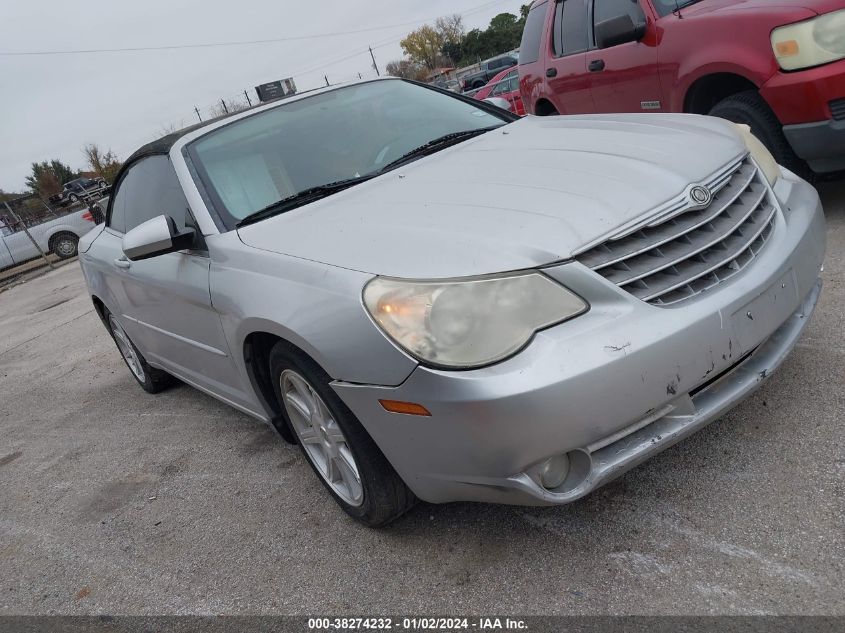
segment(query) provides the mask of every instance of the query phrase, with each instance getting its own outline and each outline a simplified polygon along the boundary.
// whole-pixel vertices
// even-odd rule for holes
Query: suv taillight
[[[89,221],[94,222],[94,219],[92,214],[90,211],[86,212],[81,215],[82,219]]]

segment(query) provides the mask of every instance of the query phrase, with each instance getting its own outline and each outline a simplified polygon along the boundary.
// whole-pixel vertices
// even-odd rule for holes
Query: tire
[[[289,426],[308,462],[330,494],[348,515],[367,526],[376,527],[389,523],[408,511],[416,502],[416,498],[403,482],[355,416],[329,386],[330,378],[315,362],[298,350],[282,341],[275,345],[270,354],[270,370],[276,397],[284,419]]]
[[[807,164],[795,154],[782,131],[782,126],[772,110],[756,91],[752,90],[732,95],[717,103],[711,110],[709,114],[713,116],[723,118],[736,123],[746,124],[751,128],[751,132],[768,148],[778,163],[797,174],[805,178],[810,178],[812,173]]]
[[[115,317],[104,307],[103,312],[103,318],[117,347],[132,376],[145,391],[151,394],[160,392],[172,385],[176,381],[170,374],[150,366],[132,342]]]
[[[76,194],[70,194],[68,197],[68,199],[70,203],[74,203],[78,202],[79,198],[78,197]]]
[[[79,237],[71,233],[61,233],[51,238],[50,250],[62,260],[74,257],[78,254],[78,245]]]

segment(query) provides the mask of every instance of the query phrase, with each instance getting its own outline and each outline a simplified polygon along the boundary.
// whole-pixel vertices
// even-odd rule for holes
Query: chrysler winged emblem
[[[713,196],[709,188],[702,185],[696,185],[690,188],[688,195],[691,205],[696,208],[706,208],[712,202]]]

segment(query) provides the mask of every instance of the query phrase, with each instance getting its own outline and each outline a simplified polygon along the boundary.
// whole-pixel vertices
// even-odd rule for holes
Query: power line
[[[0,51],[0,56],[12,57],[21,56],[74,55],[81,54],[93,54],[191,49],[253,45],[258,45],[291,41],[298,41],[326,37],[334,37],[358,34],[409,26],[431,21],[444,16],[434,16],[436,17],[408,22],[341,32],[316,34],[266,39],[222,42],[153,46],[113,48],[91,49],[57,50],[6,52]],[[463,14],[475,13],[500,3],[505,0],[494,0],[468,10]]]

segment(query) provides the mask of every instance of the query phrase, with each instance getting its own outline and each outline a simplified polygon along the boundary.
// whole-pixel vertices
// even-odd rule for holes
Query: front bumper
[[[845,120],[831,120],[814,123],[802,124],[784,126],[783,130],[788,141],[797,155],[808,163],[811,169],[817,173],[826,173],[845,170]]]
[[[697,430],[741,401],[760,385],[785,358],[805,328],[820,293],[819,272],[825,249],[825,225],[818,194],[806,183],[787,173],[774,188],[782,206],[773,232],[760,255],[739,274],[706,293],[673,308],[660,308],[639,301],[576,262],[545,269],[546,273],[588,299],[592,309],[583,316],[539,333],[523,353],[495,366],[464,372],[450,372],[418,367],[402,385],[388,388],[334,382],[333,387],[362,423],[408,486],[423,500],[437,502],[464,500],[533,505],[563,504],[584,495]],[[541,461],[566,452],[573,467],[567,480],[553,491],[545,490],[530,473]],[[381,409],[379,398],[423,403],[433,415],[420,417],[392,414]]]
[[[789,72],[778,72],[760,88],[760,93],[778,117],[788,141],[797,155],[808,163],[815,172],[824,173],[845,169],[845,122],[832,119],[831,103],[845,97],[845,59],[813,68]]]

